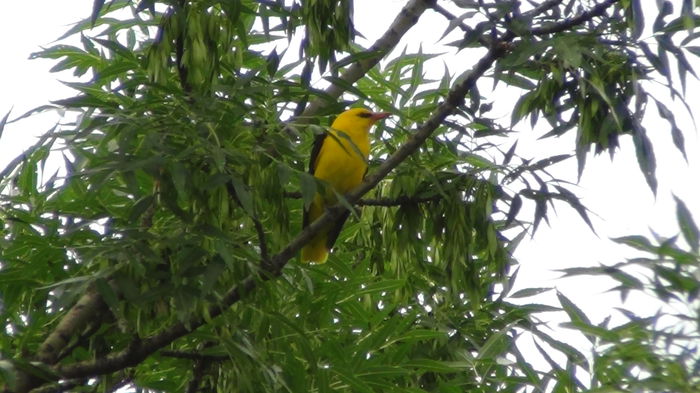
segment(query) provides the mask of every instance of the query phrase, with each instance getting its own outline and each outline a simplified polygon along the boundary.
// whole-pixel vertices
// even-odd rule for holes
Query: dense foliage
[[[75,95],[32,111],[65,110],[65,120],[3,170],[0,180],[0,287],[2,324],[0,371],[6,391],[113,391],[126,386],[156,391],[287,392],[579,392],[656,391],[695,392],[700,389],[700,362],[697,354],[698,302],[698,229],[685,205],[678,199],[678,218],[683,240],[632,236],[617,240],[645,253],[617,265],[566,270],[565,275],[603,275],[618,281],[622,296],[641,291],[678,310],[643,319],[626,310],[624,322],[595,324],[560,292],[558,308],[527,300],[547,289],[529,288],[512,293],[518,266],[511,254],[526,234],[534,232],[555,204],[572,208],[591,226],[586,209],[565,182],[551,176],[547,168],[567,159],[576,159],[581,173],[591,152],[613,154],[624,136],[633,139],[639,165],[652,191],[656,191],[654,152],[641,119],[652,103],[668,123],[674,144],[685,155],[683,137],[672,112],[646,89],[652,81],[663,84],[672,96],[682,101],[687,73],[695,74],[685,55],[698,55],[700,15],[692,1],[590,0],[504,1],[408,1],[380,39],[364,49],[351,19],[368,11],[345,1],[96,0],[91,17],[71,28],[63,38],[79,38],[80,45],[57,44],[35,55],[57,60],[54,70],[73,70]],[[302,233],[301,210],[321,185],[306,170],[312,139],[347,105],[361,105],[395,114],[376,131],[367,181]],[[300,265],[296,254],[306,240],[346,208],[355,209],[326,265]],[[575,146],[562,145],[560,154],[521,158],[517,149],[518,131],[526,118],[548,138],[574,133]],[[431,54],[399,42],[409,28],[436,28],[421,23],[429,12],[444,17],[442,42],[452,47],[451,53]],[[591,340],[591,353],[556,339],[540,321],[543,313],[565,311],[571,328]],[[427,63],[469,52],[473,62],[450,65],[439,80],[425,79]],[[499,88],[521,98],[512,102],[490,98]],[[538,353],[520,351],[523,336],[534,340]],[[490,113],[506,110],[512,115],[505,121]]]

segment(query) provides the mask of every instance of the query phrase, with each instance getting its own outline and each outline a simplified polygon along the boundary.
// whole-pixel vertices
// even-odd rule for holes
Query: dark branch
[[[186,323],[177,323],[168,327],[159,333],[142,340],[139,345],[134,345],[96,360],[92,361],[87,361],[55,367],[56,372],[64,378],[72,378],[110,373],[131,366],[135,366],[153,353],[169,344],[178,338],[191,332],[206,323],[205,319],[200,317],[194,317]],[[220,303],[210,306],[208,311],[211,319],[217,317],[232,305],[237,302],[246,294],[256,287],[256,281],[255,277],[249,277],[225,294]],[[260,280],[268,280],[270,276],[262,276]]]
[[[555,24],[545,27],[541,27],[530,30],[531,34],[536,35],[543,35],[557,33],[565,31],[589,21],[595,17],[603,15],[609,7],[620,1],[621,0],[606,0],[591,9],[577,16]]]
[[[93,316],[99,314],[98,310],[106,305],[104,303],[98,292],[93,288],[80,298],[80,299],[61,320],[57,327],[51,333],[42,344],[39,348],[37,358],[45,364],[55,364],[59,356],[59,351],[65,348],[73,334],[88,322]]]
[[[203,356],[196,359],[193,369],[193,375],[191,380],[189,381],[186,393],[194,393],[200,391],[200,385],[207,369],[212,361],[227,360],[231,358],[225,356],[217,357],[211,356],[203,357]],[[174,355],[189,354],[201,355],[196,353],[177,351],[164,351],[160,354],[170,353]],[[213,346],[215,344],[211,341],[209,341],[204,344],[202,350]]]
[[[252,219],[257,233],[260,251],[263,266],[269,264],[269,257],[266,239],[264,228],[260,221],[257,217],[253,217]]]
[[[186,393],[195,393],[200,391],[200,386],[204,372],[209,362],[207,361],[200,360],[195,362],[193,369],[193,377],[189,382],[187,388]]]
[[[98,330],[100,326],[99,321],[98,323],[94,323],[82,334],[78,338],[74,343],[65,347],[58,355],[56,361],[60,361],[71,354],[73,350],[81,346],[85,345],[90,337]]]

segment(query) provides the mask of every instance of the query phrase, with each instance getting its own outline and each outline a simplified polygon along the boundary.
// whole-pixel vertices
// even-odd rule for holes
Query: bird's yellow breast
[[[336,191],[345,194],[360,184],[367,169],[367,159],[370,147],[369,128],[361,125],[337,123],[339,119],[334,122],[328,135],[325,139],[317,158],[314,176],[329,183]]]

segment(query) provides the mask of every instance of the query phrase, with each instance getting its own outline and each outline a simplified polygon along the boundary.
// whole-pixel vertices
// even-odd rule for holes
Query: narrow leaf
[[[317,191],[317,187],[316,180],[313,176],[307,173],[300,173],[300,186],[305,209],[308,209],[313,201]]]
[[[1,138],[6,124],[12,109],[10,109],[7,113],[0,121],[0,138]]]
[[[633,135],[633,139],[636,151],[637,159],[640,168],[649,186],[654,194],[656,194],[658,182],[655,176],[656,166],[655,156],[651,142],[647,136],[645,128],[636,122],[635,123],[635,131]]]
[[[700,232],[689,210],[685,204],[681,199],[674,195],[674,198],[676,202],[676,209],[677,219],[683,236],[693,251],[697,253],[700,245]]]
[[[105,0],[94,0],[93,4],[93,8],[91,16],[91,22],[93,28],[99,16],[103,6],[104,6]]]
[[[515,219],[522,206],[522,199],[521,197],[518,193],[513,199],[511,202],[510,208],[507,217],[506,221],[504,225],[506,227],[508,227]]]

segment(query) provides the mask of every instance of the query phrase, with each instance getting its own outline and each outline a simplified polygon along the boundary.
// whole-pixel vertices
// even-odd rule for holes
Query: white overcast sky
[[[649,227],[663,235],[669,236],[678,234],[672,192],[684,199],[696,218],[700,220],[700,171],[698,134],[683,107],[667,101],[679,120],[685,135],[689,164],[685,162],[672,144],[668,125],[658,119],[655,108],[650,109],[645,123],[657,154],[659,189],[656,199],[646,185],[637,164],[630,138],[622,138],[622,148],[611,162],[608,156],[590,157],[580,184],[572,189],[593,212],[592,218],[599,237],[594,236],[574,211],[562,205],[550,219],[551,228],[543,224],[534,238],[523,241],[516,255],[522,265],[517,287],[556,287],[581,305],[594,322],[599,322],[610,313],[610,309],[599,305],[610,300],[604,293],[610,284],[599,280],[557,280],[553,270],[569,267],[595,265],[600,262],[617,262],[631,255],[631,250],[613,244],[607,238],[637,234],[647,235]],[[57,81],[57,75],[47,72],[54,62],[45,60],[28,60],[29,54],[48,45],[74,22],[91,14],[92,1],[82,0],[60,1],[36,0],[14,1],[0,1],[0,48],[3,58],[0,64],[0,117],[12,107],[14,117],[32,108],[72,94],[71,90]],[[30,144],[33,137],[50,128],[58,118],[56,114],[50,113],[7,126],[0,142],[0,168]],[[355,9],[363,15],[356,17],[357,29],[370,40],[379,36],[405,1],[399,0],[356,0]],[[413,49],[422,39],[424,52],[441,52],[440,48],[432,47],[443,31],[427,28],[426,20],[420,19],[423,29],[411,31],[401,42],[398,51],[407,43]],[[543,146],[567,142],[572,147],[571,141],[538,141],[525,131],[518,146],[520,155],[534,157],[541,153]],[[576,181],[575,161],[557,166],[555,172],[560,177]],[[693,79],[688,79],[688,102],[692,105],[700,101],[700,83]],[[445,22],[440,16],[428,11],[426,17],[442,28]],[[647,1],[644,5],[651,7],[650,12],[655,12],[655,2]],[[700,61],[691,60],[700,73]],[[61,74],[60,78],[70,81],[70,74]],[[657,310],[654,306],[646,311],[650,314]],[[470,61],[467,54],[461,53],[465,61]]]

